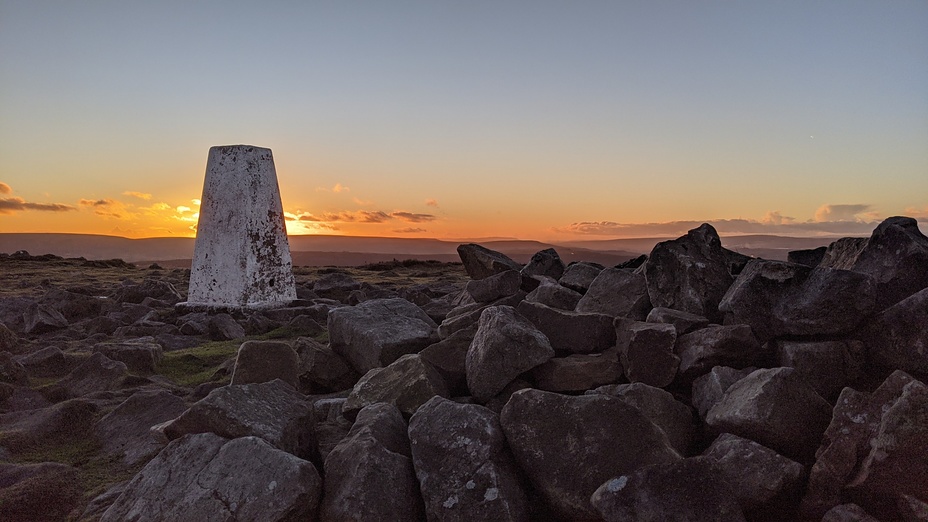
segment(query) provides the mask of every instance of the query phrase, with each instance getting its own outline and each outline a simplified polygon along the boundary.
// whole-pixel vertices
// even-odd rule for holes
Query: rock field
[[[369,521],[588,520],[625,521],[928,521],[928,241],[912,218],[892,217],[880,224],[869,238],[839,239],[824,251],[792,251],[788,262],[751,258],[726,249],[710,224],[656,245],[650,255],[611,268],[581,261],[565,266],[555,250],[539,251],[526,266],[476,244],[460,245],[461,264],[399,260],[353,269],[295,267],[298,299],[288,307],[258,311],[189,311],[174,305],[185,300],[189,270],[134,267],[120,261],[90,261],[15,253],[0,255],[0,520],[161,521]]]

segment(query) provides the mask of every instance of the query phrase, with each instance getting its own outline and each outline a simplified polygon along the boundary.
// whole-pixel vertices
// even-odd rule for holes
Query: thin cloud
[[[359,198],[353,196],[352,201],[355,203],[360,206],[368,206],[373,204],[373,201],[363,200]]]
[[[329,188],[325,187],[317,187],[315,190],[318,192],[332,192],[337,193],[346,192],[350,192],[350,188],[341,184],[342,183],[336,183],[333,187]]]
[[[15,212],[29,210],[53,212],[63,212],[76,210],[76,208],[70,205],[53,203],[40,203],[28,202],[19,197],[12,197],[10,198],[0,198],[0,214],[11,214]]]
[[[869,212],[873,206],[866,204],[824,204],[816,210],[814,218],[816,222],[843,221],[863,221],[860,215],[864,214],[872,220],[875,216],[873,212]]]
[[[103,217],[121,219],[125,219],[134,218],[135,216],[121,201],[106,198],[94,200],[88,199],[80,199],[79,204],[85,207],[92,208],[95,214]]]
[[[127,191],[122,193],[124,195],[144,200],[149,200],[152,198],[152,194],[133,191]]]
[[[920,209],[915,207],[907,207],[905,210],[905,216],[911,217],[920,220],[928,220],[928,206]]]
[[[580,235],[623,237],[678,237],[704,223],[710,223],[721,235],[752,234],[774,234],[798,236],[843,235],[869,235],[879,222],[875,221],[818,221],[792,222],[786,221],[779,223],[740,219],[723,219],[721,220],[701,220],[646,223],[619,223],[610,221],[578,222],[562,227],[553,228],[555,232]]]
[[[105,207],[110,206],[116,203],[113,199],[100,199],[96,200],[84,199],[80,199],[79,202],[80,205],[90,207]]]
[[[1,182],[0,183],[0,194],[8,194],[12,193],[12,189],[8,184]]]
[[[411,228],[397,229],[392,230],[392,232],[397,233],[409,234],[427,232],[427,230],[422,228],[413,228],[409,227]]]
[[[366,211],[363,210],[359,211],[326,212],[317,216],[309,213],[301,215],[299,221],[320,222],[339,222],[362,223],[382,223],[391,219],[390,215],[382,211]]]
[[[429,214],[424,214],[401,211],[395,211],[390,214],[390,216],[407,222],[416,223],[428,222],[436,220],[436,216]]]
[[[425,205],[428,206],[436,208],[440,207],[436,199],[429,198],[425,200]]]

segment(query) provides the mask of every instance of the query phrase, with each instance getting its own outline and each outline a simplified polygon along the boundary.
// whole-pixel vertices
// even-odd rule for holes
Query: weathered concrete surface
[[[270,149],[244,145],[210,147],[200,210],[196,242],[188,292],[188,306],[198,305],[239,308],[248,307],[270,307],[297,299],[291,257],[273,157]]]

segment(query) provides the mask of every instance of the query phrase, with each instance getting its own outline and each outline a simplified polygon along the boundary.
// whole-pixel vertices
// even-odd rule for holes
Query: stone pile
[[[158,308],[181,299],[162,285],[128,289],[96,306],[60,293],[18,308],[0,307],[0,375],[5,411],[0,418],[0,444],[10,456],[26,450],[34,438],[95,434],[107,454],[141,467],[134,477],[111,487],[86,507],[84,520],[592,520],[775,521],[928,520],[928,241],[911,218],[889,218],[869,238],[840,240],[823,252],[790,256],[803,264],[751,259],[726,249],[710,224],[656,246],[648,257],[613,269],[583,262],[565,266],[553,249],[537,253],[526,266],[476,244],[457,248],[470,283],[386,290],[338,276],[321,280],[288,307],[236,315]],[[193,391],[138,374],[155,366],[162,352],[189,344],[188,338],[233,339],[298,321],[328,335],[328,344],[309,337],[243,343],[236,358],[216,372],[226,380]],[[0,514],[22,515],[5,498],[38,505],[34,495],[47,495],[45,475],[68,476],[50,465],[0,464]],[[36,342],[60,336],[89,339],[92,355],[83,358]],[[28,391],[29,380],[55,378],[42,395]],[[74,492],[62,490],[63,501],[77,507]]]

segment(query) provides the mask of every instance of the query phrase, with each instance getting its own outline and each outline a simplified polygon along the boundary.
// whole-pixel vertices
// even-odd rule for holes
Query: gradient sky
[[[551,240],[677,235],[706,220],[726,234],[763,232],[796,235],[868,233],[880,218],[907,214],[928,223],[928,3],[924,1],[506,1],[277,2],[0,0],[0,232],[82,232],[134,237],[192,235],[209,146],[243,143],[272,148],[290,232],[447,238],[498,237]]]

